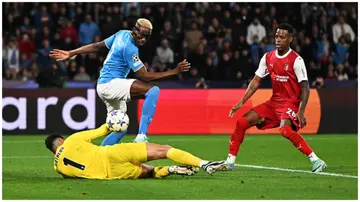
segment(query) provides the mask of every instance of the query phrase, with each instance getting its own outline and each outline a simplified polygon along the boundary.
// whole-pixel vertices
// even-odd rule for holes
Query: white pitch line
[[[276,167],[258,166],[254,165],[238,164],[234,164],[239,167],[254,168],[259,169],[272,170],[288,172],[315,174],[319,175],[332,176],[338,177],[351,178],[358,179],[358,176],[341,174],[337,173],[333,173],[321,172],[316,173],[309,171],[303,170],[299,170],[280,168]],[[53,156],[4,156],[1,158],[6,159],[26,159],[33,158],[31,159],[42,158],[53,158]]]
[[[6,141],[2,141],[2,143],[41,143],[39,142],[43,143],[45,141],[43,140],[31,140],[17,141],[8,141],[4,140]]]
[[[28,159],[30,158],[34,159],[39,158],[53,158],[53,156],[4,156],[1,158],[6,159]]]
[[[359,176],[349,175],[335,173],[319,172],[317,172],[317,173],[309,171],[303,170],[299,170],[289,169],[273,167],[261,166],[251,165],[239,164],[235,164],[236,166],[241,167],[252,168],[261,169],[272,170],[288,172],[306,173],[311,174],[323,175],[328,176],[332,176],[348,178],[352,178],[357,179],[358,177]]]

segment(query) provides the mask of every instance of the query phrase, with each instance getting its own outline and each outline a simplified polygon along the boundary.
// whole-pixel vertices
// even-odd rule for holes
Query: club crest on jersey
[[[284,69],[287,71],[289,66],[290,65],[286,64],[285,65]]]

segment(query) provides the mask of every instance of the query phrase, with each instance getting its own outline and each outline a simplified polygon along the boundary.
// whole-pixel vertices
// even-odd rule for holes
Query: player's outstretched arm
[[[304,114],[305,112],[306,107],[310,93],[309,84],[307,80],[304,80],[300,82],[300,87],[301,91],[300,98],[300,103],[298,111],[297,117],[299,121],[300,128],[302,128],[306,126],[307,122]]]
[[[229,117],[231,117],[232,118],[238,109],[240,109],[252,95],[256,92],[260,85],[262,80],[259,76],[255,75],[254,77],[248,86],[248,87],[243,97],[237,104],[233,106],[229,113]]]
[[[179,74],[183,72],[185,72],[189,71],[190,67],[190,63],[187,62],[186,59],[179,63],[175,69],[169,70],[165,72],[148,72],[144,66],[139,69],[139,70],[135,72],[136,76],[145,81],[151,81],[165,78],[171,76]]]
[[[68,51],[64,50],[55,49],[51,51],[50,52],[49,56],[52,58],[56,59],[56,61],[60,61],[69,59],[69,58],[79,54],[91,53],[99,51],[102,48],[106,47],[105,41],[101,41],[101,42],[94,43],[83,46],[73,50]]]
[[[74,138],[84,140],[88,142],[90,142],[95,139],[99,137],[104,136],[110,133],[111,132],[108,127],[107,124],[104,124],[98,128],[95,129],[78,132],[74,134],[67,138],[76,139]]]

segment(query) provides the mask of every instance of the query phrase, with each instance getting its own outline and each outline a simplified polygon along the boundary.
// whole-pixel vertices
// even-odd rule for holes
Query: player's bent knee
[[[151,96],[158,97],[160,93],[160,88],[158,86],[154,86],[148,90],[147,95],[147,96]]]
[[[174,148],[172,146],[168,145],[163,145],[164,149],[165,151],[166,149],[166,153],[169,149]]]
[[[138,100],[139,96],[146,96],[144,95],[151,89],[155,86],[154,85],[147,83],[142,82],[137,80],[135,80],[132,84],[130,88],[130,93],[133,99],[133,97]],[[142,98],[144,97],[140,97]]]
[[[168,151],[169,150],[172,148],[170,145],[162,145],[160,149],[162,153],[163,151],[165,154],[165,156]]]
[[[153,93],[159,93],[160,92],[160,88],[158,86],[154,86],[149,90],[152,90]]]

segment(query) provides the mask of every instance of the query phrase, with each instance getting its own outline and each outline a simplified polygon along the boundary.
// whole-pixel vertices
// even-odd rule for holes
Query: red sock
[[[296,148],[301,152],[307,156],[309,156],[313,151],[305,140],[301,135],[294,131],[292,129],[290,126],[282,126],[280,129],[281,132],[284,137],[291,141]]]
[[[234,131],[231,135],[230,140],[229,149],[229,153],[234,156],[237,156],[239,149],[241,143],[243,142],[245,134],[246,129],[248,129],[249,125],[249,124],[248,120],[244,117],[240,117],[237,121],[235,130]]]

